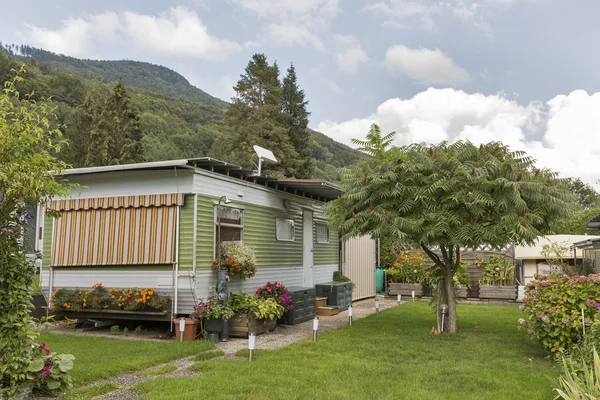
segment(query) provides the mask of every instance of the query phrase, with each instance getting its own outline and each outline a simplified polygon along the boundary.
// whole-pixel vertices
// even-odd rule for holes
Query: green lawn
[[[552,399],[557,372],[539,344],[517,330],[518,309],[514,306],[459,305],[459,333],[452,336],[433,336],[429,334],[434,318],[427,303],[405,303],[401,307],[384,311],[378,316],[372,316],[326,334],[321,335],[317,343],[307,340],[276,351],[256,351],[253,363],[235,360],[212,360],[203,362],[197,369],[206,372],[199,376],[175,379],[161,378],[139,384],[133,388],[147,394],[149,399],[245,398],[252,399],[461,399]]]
[[[204,341],[187,342],[181,343],[174,341],[156,342],[158,341],[124,340],[86,336],[60,335],[49,333],[42,333],[38,342],[45,342],[50,350],[58,352],[73,354],[76,358],[72,372],[75,387],[89,382],[130,372],[142,370],[155,365],[202,352],[214,348],[214,345]]]

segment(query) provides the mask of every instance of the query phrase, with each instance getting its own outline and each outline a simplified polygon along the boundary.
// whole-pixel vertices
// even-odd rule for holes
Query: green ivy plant
[[[26,260],[21,239],[24,225],[29,224],[32,217],[24,208],[24,204],[37,204],[56,196],[67,196],[69,187],[55,180],[53,173],[59,173],[68,166],[54,157],[62,148],[61,133],[54,121],[52,105],[49,101],[33,102],[21,96],[16,87],[23,81],[24,68],[20,68],[12,80],[5,83],[0,96],[0,302],[0,389],[5,397],[15,397],[21,386],[28,384],[33,354],[30,347],[35,345],[36,334],[32,331],[33,321],[30,315],[34,269],[33,264]]]

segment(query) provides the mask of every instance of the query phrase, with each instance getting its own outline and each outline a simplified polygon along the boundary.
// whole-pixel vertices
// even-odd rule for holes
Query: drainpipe
[[[573,257],[574,267],[576,267],[577,261],[577,256],[576,247],[573,247]]]
[[[193,258],[192,263],[193,275],[195,279],[196,274],[197,262],[196,258],[197,258],[197,208],[198,195],[197,192],[194,196],[193,229]]]
[[[176,315],[178,311],[178,292],[179,270],[178,260],[179,258],[179,238],[180,216],[180,208],[181,207],[177,206],[176,213],[176,222],[175,253],[174,274],[175,278],[174,287],[174,302],[173,300],[174,308],[174,315]]]

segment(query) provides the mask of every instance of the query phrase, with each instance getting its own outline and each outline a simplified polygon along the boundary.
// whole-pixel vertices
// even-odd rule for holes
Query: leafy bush
[[[253,297],[240,292],[239,294],[231,294],[229,298],[229,305],[234,315],[252,314],[255,318],[260,319],[274,320],[283,316],[284,312],[283,306],[276,302],[275,298],[262,298],[255,295]]]
[[[579,276],[571,277],[564,275],[536,276],[536,279],[527,285],[525,291],[524,304],[520,307],[526,314],[525,318],[519,319],[519,324],[525,327],[529,333],[540,340],[545,347],[554,353],[571,350],[574,344],[578,342],[583,332],[583,323],[581,319],[581,310],[583,309],[587,317],[585,323],[591,326],[592,322],[591,316],[597,314],[597,307],[600,300],[600,274],[593,274],[588,276]]]
[[[453,277],[454,285],[456,287],[463,287],[471,288],[471,281],[468,275],[467,268],[467,263],[461,259],[459,267]]]
[[[429,275],[427,260],[420,251],[407,250],[400,253],[394,262],[393,266],[387,269],[386,273],[391,283],[416,283],[418,284],[425,283]]]
[[[32,383],[32,390],[45,394],[58,394],[66,391],[72,389],[72,379],[69,372],[73,367],[74,356],[70,354],[59,354],[52,352],[47,348],[45,342],[40,345],[31,344],[32,359],[29,365],[29,374],[28,378]]]
[[[190,314],[190,318],[197,319],[195,320],[204,319],[226,319],[230,318],[233,314],[231,309],[228,304],[225,303],[223,299],[217,296],[209,296],[206,300],[200,299],[199,303],[194,307],[194,311]]]
[[[113,325],[112,327],[111,325],[110,331],[112,335],[119,335],[120,333],[120,329],[119,325]]]
[[[513,286],[515,281],[515,267],[506,257],[499,255],[492,254],[485,258],[479,258],[476,262],[477,266],[485,269],[482,274],[482,276],[479,280],[479,284],[483,286]]]
[[[273,283],[267,282],[267,284],[257,289],[256,294],[259,297],[265,299],[273,299],[284,308],[284,312],[294,308],[289,292],[286,286],[281,283],[277,282]]]
[[[220,261],[220,269],[227,270],[230,276],[245,280],[254,277],[256,273],[256,258],[252,247],[244,243],[231,243],[223,246]],[[213,269],[216,270],[219,268],[219,263],[214,259],[213,265]]]

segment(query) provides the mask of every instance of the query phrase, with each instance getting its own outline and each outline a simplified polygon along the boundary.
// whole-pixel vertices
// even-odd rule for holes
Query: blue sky
[[[310,102],[311,126],[346,144],[351,137],[363,137],[370,123],[378,122],[384,131],[397,130],[396,144],[466,139],[476,142],[499,140],[533,155],[540,164],[593,184],[600,178],[600,140],[596,140],[600,126],[600,80],[598,50],[600,2],[593,0],[571,2],[552,0],[265,0],[111,1],[96,2],[35,0],[4,7],[0,38],[4,43],[25,43],[77,57],[100,59],[134,59],[165,65],[183,74],[191,83],[213,95],[227,100],[233,94],[232,87],[253,53],[263,52],[283,70],[293,61],[301,84]]]

